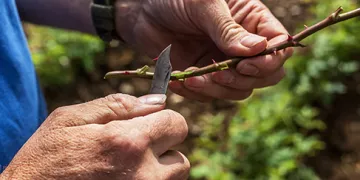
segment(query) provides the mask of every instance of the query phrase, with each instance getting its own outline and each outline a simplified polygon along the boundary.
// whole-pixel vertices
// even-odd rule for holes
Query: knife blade
[[[166,94],[168,84],[170,80],[172,69],[170,58],[171,45],[170,45],[162,51],[159,56],[157,62],[156,60],[155,70],[149,94]]]

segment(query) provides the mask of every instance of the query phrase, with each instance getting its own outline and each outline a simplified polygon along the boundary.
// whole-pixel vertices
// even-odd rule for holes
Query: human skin
[[[172,63],[176,70],[200,67],[212,63],[212,58],[216,61],[222,61],[231,56],[248,56],[255,55],[263,51],[267,46],[284,40],[288,38],[288,33],[278,20],[273,16],[267,7],[258,0],[177,0],[173,1],[155,0],[119,0],[115,2],[118,10],[117,17],[117,29],[122,37],[129,44],[152,57],[156,57],[158,53],[168,45],[172,43]],[[170,89],[174,92],[190,98],[205,101],[215,98],[220,99],[239,100],[247,98],[255,88],[260,88],[277,84],[285,75],[283,65],[286,59],[292,55],[292,47],[275,54],[248,59],[239,63],[236,68],[229,70],[186,79],[184,83],[177,81],[170,83]]]
[[[175,70],[193,69],[212,63],[212,59],[221,61],[233,56],[250,56],[260,53],[268,46],[286,39],[288,33],[279,21],[274,17],[266,6],[260,0],[174,0],[170,1],[158,0],[117,0],[115,4],[116,8],[116,22],[118,34],[131,46],[153,58],[157,56],[167,45],[172,44],[172,64]],[[286,59],[292,55],[293,49],[288,47],[286,50],[270,55],[247,59],[239,63],[236,68],[224,71],[186,79],[185,82],[173,81],[169,86],[172,91],[188,98],[203,101],[215,99],[241,100],[249,97],[254,89],[275,85],[286,75],[283,66]],[[36,23],[77,30],[94,34],[89,8],[90,0],[16,0],[20,11],[21,17],[25,20]]]
[[[20,150],[10,164],[0,176],[0,180],[16,179],[29,180],[35,179],[39,180],[68,179],[100,180],[109,179],[115,180],[140,179],[153,180],[164,179],[186,179],[189,173],[190,163],[184,155],[170,148],[181,143],[187,135],[188,129],[185,119],[179,114],[170,110],[163,110],[166,97],[162,95],[150,95],[138,98],[122,94],[115,94],[86,103],[59,108],[52,113],[42,125]]]

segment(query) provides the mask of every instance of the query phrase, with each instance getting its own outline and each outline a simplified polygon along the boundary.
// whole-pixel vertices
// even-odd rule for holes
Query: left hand
[[[267,46],[287,39],[288,33],[279,21],[274,17],[266,6],[260,0],[174,0],[170,1],[154,0],[116,0],[116,20],[118,33],[122,36],[125,41],[154,59],[167,45],[172,44],[172,65],[177,70],[183,70],[192,66],[201,67],[212,63],[212,58],[219,62],[233,56],[251,56],[262,52]],[[274,54],[248,59],[240,62],[236,68],[224,71],[186,79],[185,82],[173,81],[169,86],[172,91],[188,98],[205,101],[215,98],[220,99],[239,100],[247,98],[255,88],[260,88],[277,84],[285,75],[283,64],[292,54],[292,47]]]
[[[149,95],[138,98],[123,94],[114,94],[81,104],[58,108],[51,114],[14,157],[10,164],[0,176],[0,180],[108,180],[138,180],[187,179],[190,167],[189,161],[181,152],[173,150],[173,147],[183,142],[188,132],[188,127],[185,119],[180,114],[170,110],[164,110],[166,97],[162,95]]]

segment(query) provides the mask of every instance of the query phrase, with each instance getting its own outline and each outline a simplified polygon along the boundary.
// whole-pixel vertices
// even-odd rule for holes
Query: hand
[[[116,13],[117,30],[124,40],[139,50],[154,58],[168,45],[172,43],[172,64],[175,69],[180,70],[193,66],[201,67],[212,63],[212,59],[222,61],[231,56],[248,56],[255,55],[263,51],[269,44],[273,44],[286,39],[288,33],[282,25],[259,0],[174,0],[170,1],[154,0],[116,0]],[[170,87],[173,92],[190,98],[205,101],[214,98],[222,99],[239,100],[246,98],[251,94],[253,89],[274,85],[280,81],[285,75],[283,64],[292,54],[293,49],[289,48],[276,54],[247,59],[239,63],[235,69],[209,74],[199,77],[188,78],[185,82],[171,82]]]
[[[186,122],[180,114],[169,110],[162,110],[164,106],[165,96],[149,95],[138,99],[127,95],[116,94],[82,104],[59,108],[52,113],[43,124],[21,149],[0,178],[9,179],[82,179],[86,180],[125,179],[187,179],[190,164],[186,157],[178,151],[170,150],[170,148],[182,142],[186,136],[188,130]]]

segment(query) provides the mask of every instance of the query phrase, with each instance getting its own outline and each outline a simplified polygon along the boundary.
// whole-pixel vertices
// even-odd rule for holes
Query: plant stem
[[[234,67],[241,61],[249,58],[271,54],[277,51],[285,49],[288,47],[305,47],[299,42],[311,35],[325,28],[337,23],[360,16],[360,8],[354,10],[349,12],[340,14],[343,9],[340,6],[336,11],[329,16],[323,20],[314,25],[307,27],[302,31],[294,36],[289,35],[288,39],[280,43],[271,46],[261,53],[254,56],[244,57],[236,57],[217,63],[212,64],[195,70],[173,73],[171,75],[171,80],[183,80],[190,77],[199,76],[209,73],[225,70],[230,67]],[[155,73],[144,71],[139,71],[144,68],[141,68],[137,70],[121,71],[113,71],[106,74],[104,78],[106,79],[113,78],[141,78],[152,79],[154,74]]]

